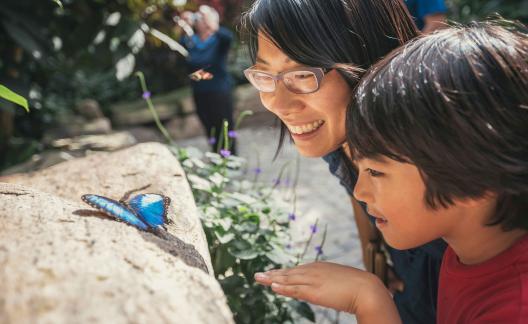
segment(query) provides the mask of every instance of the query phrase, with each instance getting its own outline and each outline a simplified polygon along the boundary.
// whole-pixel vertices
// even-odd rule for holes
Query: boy
[[[347,117],[348,142],[359,171],[359,178],[354,193],[357,199],[366,203],[387,243],[396,249],[408,249],[442,237],[449,245],[442,262],[438,298],[437,323],[528,323],[528,171],[528,35],[491,23],[482,23],[463,28],[451,28],[423,37],[396,51],[374,67],[361,83]],[[357,314],[359,323],[395,323],[401,321],[386,289],[370,274],[348,267],[318,262],[286,270],[278,270],[255,276],[258,282],[271,285],[274,292]]]

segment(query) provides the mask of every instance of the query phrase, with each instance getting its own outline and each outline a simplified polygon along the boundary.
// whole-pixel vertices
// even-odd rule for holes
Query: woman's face
[[[350,100],[351,90],[344,78],[335,70],[331,70],[323,78],[318,91],[308,94],[296,94],[288,90],[280,80],[275,91],[271,93],[260,93],[261,101],[266,108],[279,117],[288,128],[298,150],[303,156],[312,157],[321,157],[335,150],[345,142],[345,124],[346,108]],[[275,74],[295,68],[302,67],[302,65],[292,60],[261,33],[259,33],[257,59],[255,69]]]

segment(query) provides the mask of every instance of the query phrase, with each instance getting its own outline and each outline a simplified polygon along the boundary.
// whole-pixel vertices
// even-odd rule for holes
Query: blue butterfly
[[[138,194],[127,203],[124,198],[118,201],[102,196],[91,194],[86,194],[81,197],[84,202],[106,214],[118,220],[134,226],[142,231],[156,230],[160,227],[166,229],[164,224],[168,223],[167,214],[170,203],[170,198],[166,196],[158,194]]]

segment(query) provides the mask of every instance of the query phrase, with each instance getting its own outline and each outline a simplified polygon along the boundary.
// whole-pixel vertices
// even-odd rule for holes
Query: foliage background
[[[110,114],[107,108],[112,103],[137,98],[140,91],[133,78],[116,79],[120,59],[129,69],[131,56],[135,62],[133,68],[144,71],[155,95],[176,89],[186,84],[183,56],[170,49],[158,39],[140,31],[142,24],[155,28],[175,39],[179,38],[179,31],[174,28],[173,16],[185,10],[194,10],[201,4],[208,4],[216,8],[222,16],[223,23],[235,31],[240,13],[251,4],[251,0],[62,0],[62,9],[52,0],[3,0],[0,9],[0,83],[29,99],[31,114],[14,109],[11,104],[0,99],[0,170],[27,159],[34,153],[45,148],[40,143],[43,133],[59,120],[73,113],[75,105],[82,99],[94,99],[99,102],[106,114]],[[446,0],[450,10],[449,18],[454,21],[467,22],[471,20],[485,18],[496,11],[506,18],[528,22],[528,0]],[[240,42],[236,42],[231,55],[230,68],[238,82],[245,82],[241,72],[247,63]],[[121,16],[116,22],[110,22],[117,15]]]
[[[33,153],[44,148],[39,142],[46,130],[56,124],[58,120],[72,114],[77,103],[83,99],[95,99],[109,116],[108,106],[113,103],[138,98],[140,91],[136,80],[126,76],[132,74],[132,69],[144,71],[154,93],[158,94],[179,88],[187,82],[183,56],[172,50],[157,38],[143,31],[142,27],[155,28],[176,40],[180,38],[180,30],[176,28],[172,18],[184,10],[194,10],[201,4],[208,4],[217,8],[224,18],[224,24],[231,28],[235,26],[243,6],[244,0],[193,0],[189,1],[173,0],[63,0],[61,8],[52,0],[33,1],[29,0],[3,0],[0,9],[0,83],[29,99],[31,114],[23,114],[6,101],[0,101],[0,170],[29,158]],[[237,54],[238,42],[233,52]],[[236,79],[241,81],[241,72]]]
[[[525,23],[528,23],[528,0],[445,0],[450,9],[449,18],[454,21],[466,23],[474,20],[478,20],[486,18],[495,13],[499,14],[505,18],[519,20]]]

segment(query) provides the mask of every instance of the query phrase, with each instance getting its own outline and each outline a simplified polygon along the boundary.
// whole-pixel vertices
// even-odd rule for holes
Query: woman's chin
[[[297,150],[300,155],[304,157],[311,158],[320,158],[332,152],[331,150],[321,150],[320,148],[307,146],[303,146],[295,144]]]
[[[294,138],[294,143],[296,148],[300,155],[304,157],[315,158],[320,158],[325,156],[337,150],[343,144],[336,143],[333,145],[321,145],[320,141],[316,141],[306,142],[302,141],[296,142]]]

